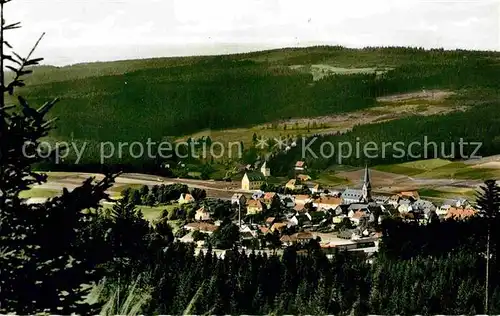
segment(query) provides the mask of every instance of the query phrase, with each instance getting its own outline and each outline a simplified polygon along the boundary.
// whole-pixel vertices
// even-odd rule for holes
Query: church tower
[[[362,188],[362,193],[364,202],[370,202],[372,201],[371,192],[371,186],[368,168],[367,164],[365,168],[363,187]]]

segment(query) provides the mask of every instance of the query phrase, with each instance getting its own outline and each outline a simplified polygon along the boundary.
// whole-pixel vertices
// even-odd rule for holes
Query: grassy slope
[[[42,188],[32,188],[32,189],[25,191],[20,192],[20,197],[23,198],[27,199],[32,198],[51,198],[56,196],[61,195],[61,191]]]
[[[478,167],[472,164],[467,164],[460,162],[453,162],[441,159],[431,159],[429,160],[420,160],[406,163],[374,166],[373,169],[397,174],[405,175],[416,178],[441,179],[464,179],[479,180],[489,178],[500,178],[500,169],[484,168]]]

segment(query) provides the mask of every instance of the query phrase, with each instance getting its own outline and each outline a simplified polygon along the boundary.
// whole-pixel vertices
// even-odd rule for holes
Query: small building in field
[[[178,202],[180,205],[185,204],[194,203],[195,201],[194,197],[191,194],[187,193],[183,193],[178,200]]]
[[[253,172],[246,172],[242,180],[242,187],[241,185],[242,190],[248,190],[246,191],[254,190],[258,190],[265,182],[265,177],[261,173]]]

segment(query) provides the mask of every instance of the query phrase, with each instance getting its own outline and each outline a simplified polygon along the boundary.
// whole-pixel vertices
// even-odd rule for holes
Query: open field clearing
[[[138,205],[135,207],[141,211],[145,219],[153,223],[161,217],[163,210],[167,210],[170,211],[174,209],[177,205],[162,205],[154,207],[147,206],[143,205]],[[180,227],[181,220],[167,220],[168,223],[171,227],[174,234]],[[103,208],[108,209],[113,207],[113,205],[109,203],[103,203]]]
[[[150,221],[153,221],[159,218],[163,210],[167,209],[171,209],[174,207],[170,205],[166,206],[151,207],[142,205],[137,207],[140,209],[144,216],[144,218]]]
[[[423,90],[418,92],[399,94],[381,97],[377,98],[377,101],[382,102],[398,102],[412,100],[416,100],[423,101],[421,100],[430,101],[436,101],[445,99],[455,94],[455,93],[450,91],[434,90]]]
[[[389,186],[400,181],[406,177],[399,175],[391,173],[383,172],[375,170],[371,170],[370,175],[371,181],[373,186],[382,187]],[[364,175],[364,169],[360,169],[356,171],[340,172],[336,175],[340,178],[344,178],[346,179],[355,186],[361,186]]]
[[[337,67],[326,64],[313,64],[311,65],[294,65],[290,66],[291,69],[302,72],[306,73],[310,73],[313,77],[313,81],[317,81],[329,76],[336,75],[366,74],[374,74],[379,75],[384,73],[390,70],[392,68],[349,68]]]
[[[334,134],[338,132],[349,132],[354,126],[391,121],[410,116],[426,116],[449,113],[464,110],[463,105],[457,105],[447,101],[447,97],[454,94],[450,92],[438,91],[430,102],[430,92],[420,92],[413,94],[395,95],[379,101],[379,106],[343,114],[305,118],[291,118],[246,128],[242,128],[219,130],[206,130],[178,138],[177,141],[185,141],[190,137],[197,140],[203,137],[210,137],[213,141],[217,141],[227,145],[226,150],[231,149],[231,153],[236,157],[238,150],[238,145],[241,141],[245,147],[251,146],[253,134],[270,139],[297,135],[306,136],[315,135]],[[409,95],[415,96],[408,102]]]
[[[351,182],[348,177],[342,177],[340,174],[329,171],[324,171],[326,172],[322,172],[314,182],[321,185],[325,187],[337,187],[348,186],[352,183]]]
[[[444,199],[451,198],[464,197],[471,200],[475,200],[475,193],[478,191],[474,189],[464,188],[442,187],[438,189],[431,189],[423,188],[418,190],[421,197],[426,198],[439,200]]]
[[[487,162],[485,163],[472,166],[472,168],[487,169],[493,170],[500,169],[500,161],[490,161],[492,162]]]
[[[451,163],[452,162],[447,160],[441,159],[431,159],[427,160],[422,160],[404,163],[399,165],[401,166],[418,169],[421,170],[431,170],[437,168],[442,167]]]
[[[491,169],[471,167],[463,163],[458,162],[452,163],[430,170],[416,176],[423,178],[430,178],[437,179],[435,178],[462,179],[469,179],[474,180],[489,179],[491,178],[496,179],[500,178],[500,170],[496,169]]]
[[[491,162],[500,162],[500,155],[495,155],[491,156],[485,157],[478,159],[472,159],[464,161],[465,164],[477,166]]]
[[[379,171],[383,172],[396,174],[410,176],[414,176],[422,173],[423,171],[424,170],[404,166],[404,164],[398,164],[394,165],[381,165],[373,167],[373,169]]]
[[[474,165],[470,163],[458,162],[452,162],[440,159],[433,159],[431,160],[424,160],[406,163],[389,165],[383,165],[374,167],[376,170],[403,175],[416,178],[429,179],[450,179],[471,180],[500,179],[500,162],[493,162],[481,163]]]
[[[62,190],[49,189],[39,188],[32,188],[32,189],[25,191],[21,192],[20,195],[21,198],[29,199],[32,198],[50,198],[58,195],[62,193]]]
[[[385,165],[380,165],[372,168],[379,171],[398,174],[409,176],[415,176],[423,173],[429,171],[451,164],[451,162],[447,160],[439,159],[430,159],[428,160],[422,160],[404,163],[399,164]]]

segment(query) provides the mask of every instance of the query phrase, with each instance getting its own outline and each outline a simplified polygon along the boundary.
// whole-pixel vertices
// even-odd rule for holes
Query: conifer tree
[[[484,304],[485,314],[488,314],[489,306],[489,279],[490,257],[490,240],[491,228],[492,224],[496,219],[500,210],[500,189],[497,184],[495,180],[486,180],[484,184],[481,188],[483,194],[478,194],[477,199],[477,204],[483,215],[486,219],[487,223],[487,227],[486,256],[486,266],[485,289],[485,302]]]
[[[91,288],[83,286],[98,281],[100,276],[96,267],[100,260],[89,246],[92,242],[89,238],[89,224],[96,220],[95,212],[82,212],[88,209],[97,209],[101,200],[109,198],[105,191],[111,186],[116,175],[106,174],[103,180],[96,182],[92,179],[88,179],[79,187],[71,191],[65,189],[61,195],[40,204],[28,204],[20,197],[20,193],[27,190],[34,185],[47,182],[47,175],[34,171],[33,166],[45,161],[38,150],[41,138],[46,137],[53,126],[54,120],[48,120],[46,115],[56,103],[57,99],[46,103],[38,109],[34,108],[24,98],[17,94],[17,88],[25,86],[23,78],[31,72],[29,68],[38,65],[42,59],[32,57],[40,39],[26,57],[22,57],[15,53],[5,37],[5,32],[20,28],[20,23],[7,23],[4,17],[4,6],[12,0],[0,0],[0,87],[3,95],[0,101],[0,298],[0,313],[32,314],[46,312],[57,314],[90,314],[96,310],[82,301]],[[7,83],[4,75],[6,68],[12,72],[13,80]],[[19,105],[6,104],[16,95]]]

